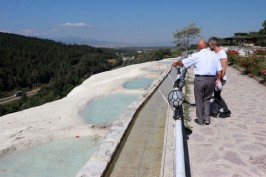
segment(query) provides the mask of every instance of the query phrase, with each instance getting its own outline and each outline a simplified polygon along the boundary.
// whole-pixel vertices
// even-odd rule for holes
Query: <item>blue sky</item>
[[[202,28],[201,34],[204,38],[208,38],[212,36],[225,37],[232,36],[234,32],[242,32],[257,31],[262,28],[263,21],[266,20],[266,0],[223,0],[217,1],[205,0],[201,1],[197,0],[119,0],[26,0],[0,0],[0,31],[44,38],[54,39],[72,36],[90,39],[94,39],[114,42],[118,42],[135,44],[170,43],[174,40],[172,35],[175,31],[193,23]]]

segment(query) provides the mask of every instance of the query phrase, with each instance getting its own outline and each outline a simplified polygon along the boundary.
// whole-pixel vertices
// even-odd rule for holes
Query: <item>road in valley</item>
[[[0,100],[0,104],[6,104],[11,102],[16,101],[22,98],[20,97],[22,96],[10,96],[12,97],[8,97],[1,99]],[[26,92],[27,97],[28,96],[31,96],[37,93],[39,93],[37,92],[41,89],[39,88],[32,90],[28,92]]]

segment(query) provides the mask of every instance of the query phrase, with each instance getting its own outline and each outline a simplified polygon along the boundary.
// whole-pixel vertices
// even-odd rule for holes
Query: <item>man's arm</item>
[[[222,78],[222,70],[220,71],[218,71],[217,74],[218,75],[217,78],[216,83],[219,82],[221,82]]]
[[[226,72],[227,66],[227,58],[223,58],[219,61],[221,61],[222,69],[221,78],[223,78]]]
[[[198,52],[196,53],[195,53],[189,56],[189,57],[182,60],[178,60],[178,61],[173,63],[172,66],[175,67],[178,65],[179,66],[183,67],[183,66],[187,68],[194,64],[198,61],[199,57],[199,52]]]

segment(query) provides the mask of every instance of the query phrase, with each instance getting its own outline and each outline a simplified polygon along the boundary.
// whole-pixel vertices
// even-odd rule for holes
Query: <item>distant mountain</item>
[[[144,43],[140,44],[141,47],[173,47],[174,45],[174,44],[168,41],[158,41],[160,42],[156,42]]]
[[[68,44],[73,44],[84,45],[88,45],[96,47],[106,47],[111,48],[124,47],[155,47],[168,46],[172,46],[174,45],[170,42],[165,42],[167,41],[161,42],[143,43],[132,43],[114,42],[101,40],[84,38],[80,37],[70,36],[66,37],[65,37],[54,39],[53,40],[59,41]]]
[[[62,42],[68,44],[73,44],[84,45],[88,45],[96,47],[115,47],[113,48],[118,47],[129,46],[129,44],[127,44],[116,42],[105,41],[101,40],[93,39],[84,38],[72,36],[67,36],[69,37],[65,37],[54,39],[54,40]]]

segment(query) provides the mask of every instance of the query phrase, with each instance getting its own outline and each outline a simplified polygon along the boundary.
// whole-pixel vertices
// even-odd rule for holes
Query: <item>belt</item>
[[[197,75],[196,73],[195,77],[215,77],[215,75]]]

